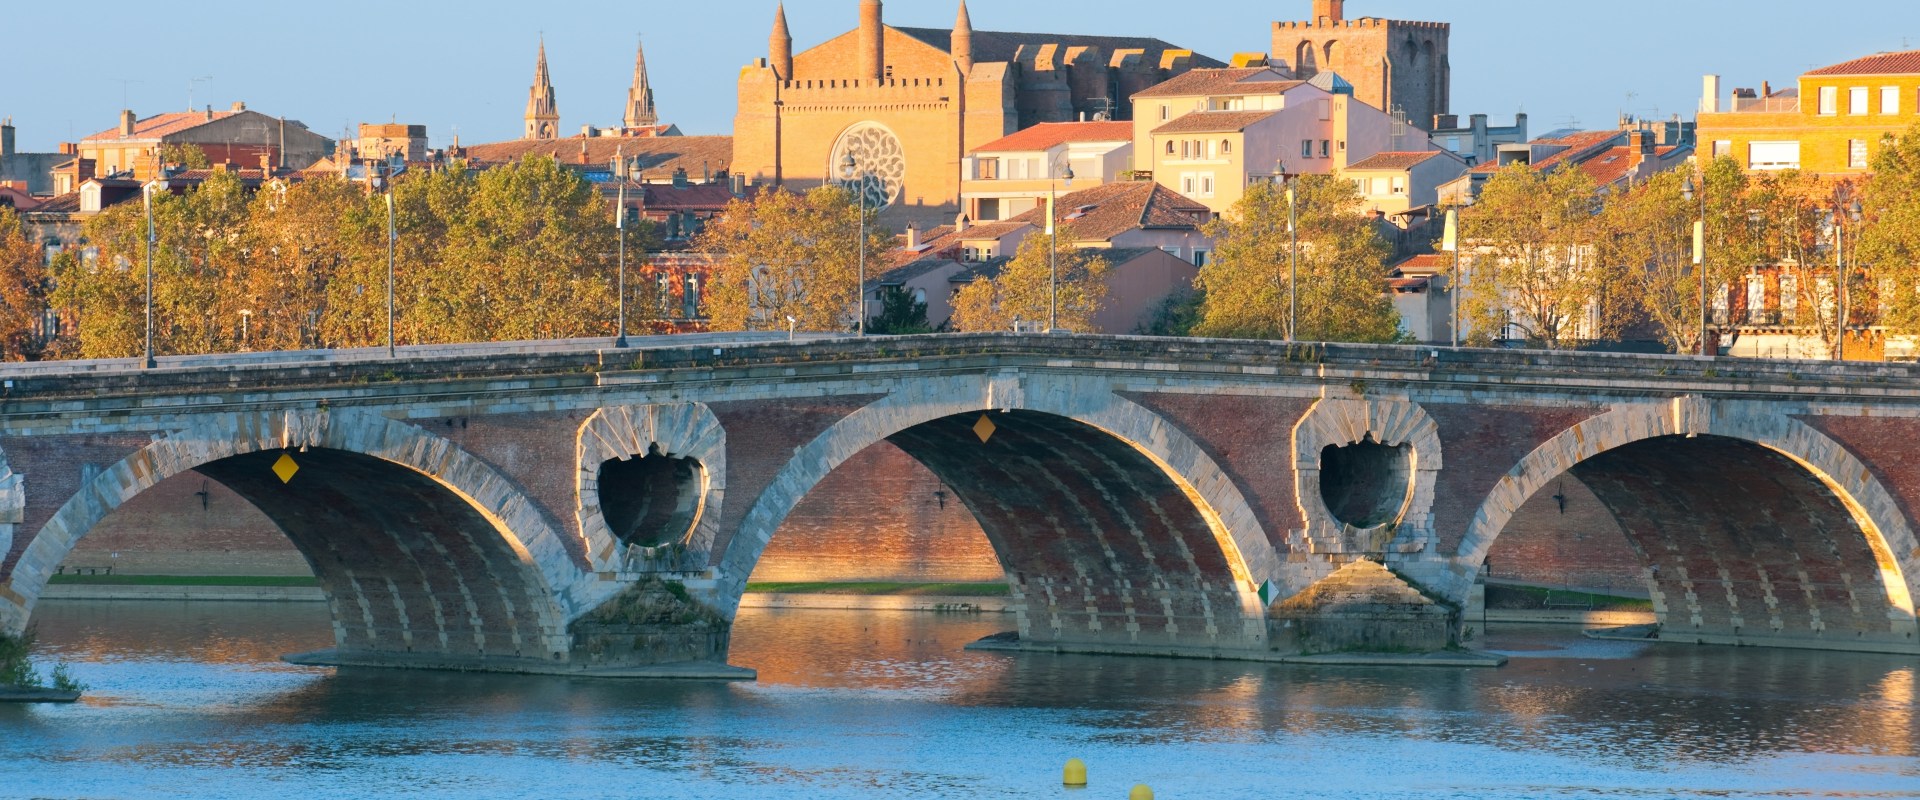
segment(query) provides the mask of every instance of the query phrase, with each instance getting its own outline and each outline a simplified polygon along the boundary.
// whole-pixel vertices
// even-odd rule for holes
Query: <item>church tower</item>
[[[1416,128],[1432,131],[1436,116],[1449,114],[1451,86],[1449,49],[1450,25],[1446,23],[1345,16],[1345,0],[1311,0],[1312,20],[1273,22],[1272,59],[1287,63],[1296,77],[1307,80],[1322,72],[1335,72],[1353,85],[1355,98],[1388,113],[1401,113]]]
[[[525,119],[525,134],[523,138],[538,140],[559,139],[559,117],[555,90],[550,79],[543,39],[539,51],[534,82],[530,89]]]
[[[950,41],[951,54],[963,75],[971,73],[974,64],[972,38],[973,31],[966,2],[961,0],[955,26]]]
[[[632,85],[629,91],[624,123],[627,128],[644,128],[657,126],[659,121],[654,102],[654,95],[649,82],[644,53],[643,44],[637,48],[636,63]]]

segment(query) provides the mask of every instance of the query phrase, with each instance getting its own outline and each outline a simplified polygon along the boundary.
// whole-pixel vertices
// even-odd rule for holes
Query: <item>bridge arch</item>
[[[1646,575],[1665,638],[1722,643],[1777,644],[1901,651],[1920,650],[1911,577],[1918,574],[1915,531],[1893,496],[1866,465],[1844,447],[1776,405],[1682,397],[1667,402],[1626,405],[1580,423],[1533,450],[1494,488],[1472,519],[1454,561],[1449,595],[1463,598],[1496,539],[1528,497],[1568,471],[1595,490],[1647,564]]]
[[[0,599],[0,630],[22,630],[55,567],[102,519],[135,495],[175,475],[196,470],[230,487],[272,519],[306,557],[328,595],[339,650],[343,655],[380,654],[429,665],[457,666],[484,660],[521,659],[545,662],[566,658],[571,643],[565,627],[578,595],[595,592],[556,531],[502,473],[444,439],[376,413],[323,410],[211,415],[157,440],[96,475],[54,513],[26,547]],[[284,455],[298,468],[286,481],[274,470]]]
[[[1253,578],[1277,574],[1280,561],[1244,497],[1211,458],[1166,419],[1118,395],[1098,377],[1062,375],[974,375],[917,380],[844,418],[798,450],[746,511],[719,561],[714,605],[731,617],[749,576],[779,526],[800,501],[835,468],[875,443],[892,442],[926,465],[980,521],[1014,588],[1023,639],[1188,648],[1263,649],[1266,615]]]

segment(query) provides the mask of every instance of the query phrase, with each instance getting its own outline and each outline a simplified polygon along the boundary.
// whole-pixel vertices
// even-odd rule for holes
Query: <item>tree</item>
[[[189,169],[207,169],[212,166],[209,158],[203,149],[195,145],[184,143],[171,143],[161,146],[159,159],[163,164],[180,166]]]
[[[878,335],[915,335],[932,333],[934,329],[929,322],[927,303],[917,300],[905,288],[897,286],[885,286],[879,291],[880,314],[869,321],[868,332]]]
[[[1708,295],[1702,293],[1699,269],[1693,264],[1692,229],[1699,216],[1699,206],[1684,194],[1685,175],[1671,171],[1658,174],[1648,181],[1613,194],[1607,198],[1594,237],[1597,257],[1627,301],[1615,310],[1642,316],[1653,324],[1674,353],[1700,353],[1700,313]]]
[[[696,248],[715,254],[706,297],[708,315],[714,330],[786,330],[789,317],[797,329],[811,331],[850,331],[857,326],[859,248],[864,245],[869,272],[877,271],[894,238],[871,223],[878,210],[867,208],[867,239],[859,242],[861,211],[852,194],[837,186],[822,186],[802,195],[777,190],[762,193],[751,200],[736,200],[699,235]]]
[[[1079,332],[1096,331],[1095,319],[1106,301],[1110,264],[1095,251],[1079,248],[1063,227],[1055,250],[1048,249],[1053,237],[1038,234],[1025,237],[1013,259],[1004,263],[993,277],[981,276],[961,288],[955,297],[951,326],[961,332],[1010,331],[1018,321],[1046,326],[1054,303],[1053,291],[1057,283],[1057,324],[1060,329]],[[1055,261],[1048,262],[1050,251]]]
[[[46,356],[50,339],[44,326],[52,286],[42,250],[28,234],[20,217],[9,208],[0,207],[0,358],[10,361],[36,361]]]
[[[1471,258],[1464,259],[1460,315],[1466,342],[1485,346],[1510,326],[1517,328],[1529,344],[1550,349],[1569,348],[1584,334],[1595,339],[1608,334],[1621,315],[1611,305],[1619,295],[1608,291],[1607,272],[1595,259],[1593,240],[1596,233],[1596,186],[1584,171],[1571,167],[1542,173],[1522,163],[1504,168],[1488,180],[1476,204],[1464,215],[1465,237]]]
[[[1884,311],[1881,322],[1894,333],[1920,333],[1920,124],[1913,125],[1901,136],[1884,138],[1872,164],[1873,172],[1863,185],[1860,197],[1866,217],[1850,261],[1867,266],[1882,287],[1889,287],[1881,299]]]
[[[1296,337],[1313,341],[1390,342],[1399,338],[1399,317],[1388,292],[1384,264],[1392,249],[1362,212],[1362,198],[1353,182],[1332,176],[1305,175],[1293,182],[1299,243]],[[1231,338],[1284,339],[1288,330],[1292,244],[1288,230],[1289,210],[1285,191],[1268,183],[1255,183],[1225,217],[1208,224],[1207,233],[1216,241],[1210,262],[1201,269],[1195,284],[1201,298],[1194,335]]]

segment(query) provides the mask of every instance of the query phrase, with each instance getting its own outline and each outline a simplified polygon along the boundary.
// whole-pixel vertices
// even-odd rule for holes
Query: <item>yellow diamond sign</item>
[[[993,435],[997,431],[997,427],[984,412],[972,428],[973,432],[978,436],[982,443],[986,443]]]
[[[300,468],[291,455],[283,453],[273,466],[272,471],[281,479],[284,484],[291,481]]]

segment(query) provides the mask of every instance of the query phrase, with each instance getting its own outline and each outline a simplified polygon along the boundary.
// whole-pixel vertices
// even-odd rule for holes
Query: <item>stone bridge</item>
[[[1920,373],[1910,366],[1080,336],[953,335],[788,342],[677,338],[619,351],[595,342],[409,350],[396,360],[367,352],[164,360],[154,371],[119,363],[46,364],[6,369],[0,415],[0,630],[21,631],[63,557],[118,505],[171,476],[194,470],[235,490],[266,513],[304,554],[329,596],[337,648],[311,661],[538,672],[726,675],[727,636],[749,574],[783,520],[838,464],[883,441],[922,461],[976,517],[1003,565],[1018,611],[1018,648],[1264,659],[1358,650],[1441,650],[1473,645],[1476,576],[1508,519],[1535,492],[1569,471],[1596,493],[1642,556],[1663,640],[1917,653],[1914,590],[1920,563],[1914,512],[1920,493]]]

